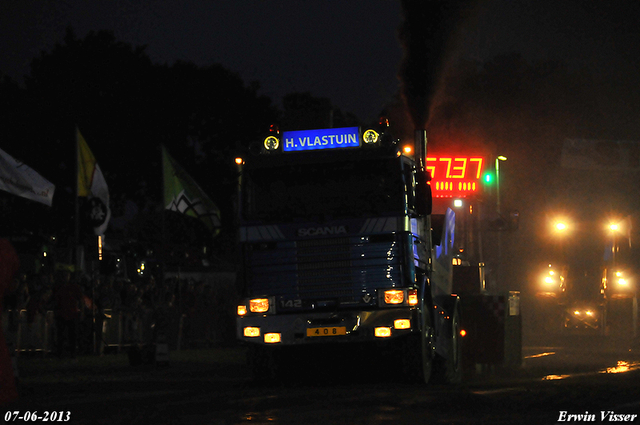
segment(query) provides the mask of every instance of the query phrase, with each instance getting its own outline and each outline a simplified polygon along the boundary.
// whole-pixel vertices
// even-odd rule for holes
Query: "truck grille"
[[[370,241],[366,238],[356,237],[323,238],[292,242],[280,242],[267,249],[250,250],[247,254],[247,270],[252,295],[272,295],[298,299],[331,299],[349,303],[357,302],[367,293],[373,295],[376,289],[400,285],[401,279],[400,265],[402,256],[401,244],[397,242],[395,237],[390,236],[384,240]]]

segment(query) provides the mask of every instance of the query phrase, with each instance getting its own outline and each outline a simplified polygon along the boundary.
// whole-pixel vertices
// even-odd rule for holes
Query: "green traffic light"
[[[494,178],[493,174],[491,173],[486,173],[484,176],[484,182],[488,184],[491,184],[493,182]]]

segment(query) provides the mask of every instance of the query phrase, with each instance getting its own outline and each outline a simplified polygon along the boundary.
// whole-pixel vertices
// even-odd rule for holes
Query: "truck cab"
[[[455,214],[449,209],[437,236],[433,239],[430,213],[431,195],[427,174],[422,164],[400,147],[400,142],[391,135],[386,124],[363,130],[357,127],[283,132],[274,131],[266,137],[258,154],[245,160],[242,171],[239,208],[242,267],[240,282],[242,297],[237,313],[237,338],[250,346],[249,359],[255,376],[269,375],[279,348],[318,344],[401,344],[407,352],[403,357],[414,359],[409,373],[424,381],[432,379],[432,364],[436,364],[443,381],[456,382],[461,378],[458,298],[451,293],[453,242]]]

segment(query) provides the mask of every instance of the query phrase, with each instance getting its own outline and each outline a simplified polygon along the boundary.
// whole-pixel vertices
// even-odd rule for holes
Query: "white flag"
[[[16,195],[22,197],[51,206],[54,192],[55,186],[35,171],[23,163],[15,159],[0,149],[0,189]]]
[[[110,220],[111,214],[108,188],[103,174],[94,156],[80,132],[77,129],[77,138],[78,142],[77,153],[78,168],[77,193],[79,197],[87,197],[90,203],[90,218],[96,235],[103,236]]]

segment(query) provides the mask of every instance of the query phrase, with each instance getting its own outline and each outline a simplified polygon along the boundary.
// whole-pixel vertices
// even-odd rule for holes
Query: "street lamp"
[[[500,161],[506,161],[507,157],[500,155],[498,156],[497,156],[495,161],[496,179],[496,201],[497,211],[499,215],[501,213],[500,192],[500,186],[499,165]]]
[[[620,225],[617,223],[613,223],[613,222],[609,224],[609,229],[612,235],[612,251],[611,249],[612,255],[612,264],[615,269],[616,266],[616,254],[618,250],[617,243],[618,245],[618,240],[617,236],[620,230]]]
[[[567,230],[567,224],[563,222],[556,222],[554,227],[555,227],[556,232],[561,233],[562,233]]]
[[[556,239],[556,246],[559,251],[559,255],[562,263],[564,264],[566,260],[566,249],[567,239],[570,233],[573,231],[574,225],[571,221],[565,217],[559,217],[555,219],[552,225],[552,230],[554,235]]]

